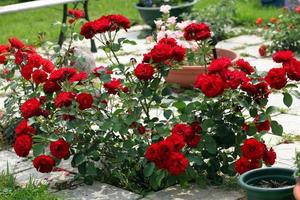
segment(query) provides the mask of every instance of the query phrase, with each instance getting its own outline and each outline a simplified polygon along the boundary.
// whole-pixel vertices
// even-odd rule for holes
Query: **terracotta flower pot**
[[[294,194],[294,196],[296,200],[300,200],[300,182],[298,181],[294,188],[293,192]]]
[[[194,84],[197,76],[200,74],[205,72],[205,67],[203,66],[184,66],[180,69],[176,70],[170,70],[170,71],[168,75],[165,79],[166,82],[169,83],[174,83],[178,84],[182,87],[185,88],[189,88],[193,87]],[[239,56],[234,52],[230,50],[222,49],[217,49],[217,56],[220,57],[227,57],[231,59],[233,63],[234,62],[237,61]]]

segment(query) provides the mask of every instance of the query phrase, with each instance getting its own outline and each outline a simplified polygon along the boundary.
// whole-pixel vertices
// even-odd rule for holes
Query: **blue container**
[[[267,6],[272,6],[281,7],[285,5],[285,0],[261,0],[262,5]]]

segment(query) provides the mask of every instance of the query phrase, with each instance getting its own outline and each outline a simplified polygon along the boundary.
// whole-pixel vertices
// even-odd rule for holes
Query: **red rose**
[[[251,66],[249,62],[248,62],[243,59],[239,59],[236,63],[236,64],[241,70],[247,74],[251,74],[255,71],[253,67]]]
[[[300,61],[296,60],[295,58],[291,59],[290,61],[283,63],[283,66],[287,73],[287,76],[290,77],[288,78],[292,80],[299,81],[300,79]]]
[[[42,111],[41,109],[41,105],[38,99],[36,98],[32,98],[23,103],[20,109],[23,117],[26,119],[27,119],[34,116],[38,116],[40,115]]]
[[[146,64],[140,63],[142,64],[138,64],[134,71],[135,76],[140,80],[144,80],[145,81],[149,80],[153,78],[154,70],[154,69],[151,64]]]
[[[85,16],[85,15],[84,11],[77,9],[70,9],[69,11],[68,9],[68,14],[75,18],[75,19],[84,18]]]
[[[84,110],[92,107],[93,102],[93,98],[91,94],[87,93],[79,93],[81,94],[77,95],[76,100],[77,101],[79,105],[79,109],[82,110]]]
[[[177,42],[176,39],[172,38],[163,38],[157,43],[161,44],[165,44],[169,45],[173,47],[177,46]]]
[[[9,38],[9,43],[10,41],[11,46],[17,49],[21,49],[25,46],[24,43],[17,38],[15,37],[11,37],[13,38]]]
[[[155,45],[153,49],[152,49],[150,53],[151,55],[151,60],[156,63],[164,62],[166,61],[172,56],[173,50],[171,46],[166,44],[159,44]]]
[[[272,68],[268,73],[266,77],[265,78],[266,82],[270,85],[271,88],[279,89],[278,90],[283,88],[286,84],[287,83],[286,72],[284,68]]]
[[[225,84],[221,78],[217,75],[213,74],[208,75],[206,74],[199,74],[194,85],[196,89],[197,88],[200,89],[206,96],[211,98],[222,94],[224,90],[224,84]]]
[[[50,143],[50,151],[53,156],[59,159],[65,159],[69,158],[70,154],[69,148],[70,150],[70,144],[63,139],[60,139],[56,141]]]
[[[259,116],[257,116],[254,121],[255,123],[256,128],[258,132],[265,131],[269,131],[271,127],[270,122],[269,120],[266,120],[262,122],[259,121]]]
[[[60,92],[56,97],[54,101],[55,105],[56,108],[60,108],[64,106],[67,107],[71,105],[73,98],[74,100],[75,94],[71,92]]]
[[[188,166],[189,162],[185,157],[183,154],[177,152],[173,152],[170,157],[168,163],[167,169],[171,175],[178,176],[180,174],[185,172],[185,171]]]
[[[168,158],[171,154],[173,150],[173,145],[170,141],[166,140],[162,140],[164,141],[160,141],[158,144],[158,156],[160,160],[163,159],[164,159]]]
[[[142,62],[145,63],[150,63],[152,56],[150,51],[149,53],[147,53],[143,55],[143,59]]]
[[[300,14],[300,6],[298,6],[295,8],[295,12]]]
[[[186,144],[184,140],[184,136],[182,135],[176,134],[172,134],[172,135],[166,138],[166,140],[171,142],[173,147],[173,151],[178,152],[183,148]]]
[[[146,159],[150,161],[156,161],[154,160],[158,159],[158,145],[159,147],[158,143],[154,143],[150,145],[147,149],[145,155]]]
[[[4,64],[6,62],[9,49],[9,46],[5,45],[0,45],[0,64]]]
[[[69,80],[69,81],[72,85],[74,82],[79,82],[84,80],[88,78],[88,77],[87,73],[82,71],[83,72],[80,72],[76,74],[73,75]]]
[[[35,68],[39,68],[42,64],[44,59],[39,55],[35,53],[31,54],[29,54],[27,59],[27,63],[30,64]]]
[[[86,39],[90,39],[94,37],[96,33],[95,26],[94,27],[94,22],[87,22],[81,26],[80,35],[84,36]]]
[[[146,129],[145,126],[144,126],[140,124],[137,129],[138,133],[142,135],[146,133]]]
[[[183,61],[185,57],[186,53],[186,49],[182,47],[178,46],[176,46],[173,48],[173,52],[172,55],[173,59],[179,62]]]
[[[117,90],[122,90],[123,86],[120,79],[117,79],[113,78],[110,82],[106,83],[104,83],[104,88],[106,89],[109,94],[115,94],[119,91]]]
[[[48,173],[52,171],[54,166],[55,166],[55,160],[51,157],[47,155],[41,155],[37,157],[33,160],[33,164],[37,171],[41,172],[42,173]]]
[[[253,169],[259,168],[260,167],[260,163],[256,160],[249,161],[246,157],[242,157],[236,161],[235,166],[235,170],[240,174],[242,174]]]
[[[27,157],[32,147],[32,138],[28,135],[20,135],[22,136],[18,136],[15,141],[14,145],[14,149],[16,153],[19,157]]]
[[[278,63],[282,63],[290,61],[293,57],[294,59],[294,55],[292,51],[286,50],[281,50],[283,51],[279,51],[275,53],[274,53],[272,57],[275,62]]]
[[[23,78],[27,80],[30,80],[31,78],[31,77],[33,70],[33,65],[29,64],[24,65],[26,66],[21,67],[21,71],[20,72]]]
[[[259,53],[261,57],[265,57],[267,53],[267,46],[265,45],[261,45],[259,48]]]
[[[268,150],[266,149],[263,156],[263,160],[266,165],[270,166],[274,164],[276,159],[276,154],[272,148],[269,149],[271,150]]]
[[[234,90],[235,89],[237,89],[242,83],[247,82],[247,78],[245,73],[241,71],[237,70],[232,71],[226,70],[228,71],[224,71],[222,75],[224,78],[225,83],[226,81],[226,86]]]
[[[113,71],[105,68],[104,66],[98,66],[100,67],[95,67],[93,70],[93,74],[98,77],[100,77],[100,75],[104,73],[109,75],[113,74]]]
[[[243,154],[243,156],[249,159],[261,159],[263,156],[265,148],[264,144],[254,138],[250,138],[245,140],[243,146],[242,145],[241,150]]]
[[[25,52],[24,54],[20,48],[14,55],[15,57],[15,62],[14,60],[15,64],[19,65],[23,62],[24,58],[24,56]],[[1,57],[0,59],[0,64],[1,62]],[[0,47],[1,48],[1,45]],[[1,50],[0,51],[1,53]]]
[[[192,148],[196,148],[198,145],[201,139],[201,136],[198,134],[197,134],[193,135],[194,136],[188,138],[187,141],[187,145]]]
[[[43,59],[42,62],[42,68],[45,72],[50,73],[52,72],[55,68],[54,64],[49,60],[45,59]]]
[[[257,84],[253,85],[252,83],[248,82],[241,84],[241,88],[242,90],[247,92],[249,94],[247,95],[253,96],[255,100],[259,100],[262,99],[267,98],[270,92],[269,89],[268,84],[265,82],[261,82]]]
[[[95,33],[103,33],[110,30],[112,26],[112,24],[110,20],[105,16],[103,16],[93,22],[93,28]]]
[[[46,81],[43,86],[43,89],[45,93],[50,94],[54,92],[58,91],[62,88],[60,86],[57,82],[51,81]]]
[[[224,58],[219,58],[212,61],[211,63],[208,67],[208,72],[211,73],[221,73],[223,71],[228,69],[232,64],[231,60],[229,58],[223,57]]]
[[[178,134],[184,136],[184,138],[187,138],[193,135],[193,132],[192,127],[186,124],[176,124],[172,129],[172,131],[171,129],[172,134]]]
[[[16,134],[19,135],[31,134],[35,134],[36,130],[32,126],[28,125],[28,120],[22,120],[15,129]]]
[[[193,23],[189,25],[184,29],[184,37],[187,41],[194,40],[196,41],[203,40],[207,39],[211,37],[210,28],[205,23],[201,23],[197,24],[195,23]]]
[[[131,24],[130,20],[124,16],[123,15],[115,14],[113,15],[108,15],[107,18],[111,21],[112,25],[111,30],[112,31],[120,27],[124,28],[126,30],[130,28]]]
[[[73,68],[65,67],[64,68],[56,69],[58,70],[53,70],[51,74],[50,75],[49,80],[54,81],[63,81],[70,78],[71,77],[78,72],[77,71],[77,70]]]
[[[43,83],[47,81],[48,75],[45,71],[37,69],[38,70],[35,70],[32,74],[32,78],[34,82],[38,85],[38,84]]]
[[[257,26],[259,26],[263,23],[263,19],[260,17],[258,18],[257,18],[256,22]]]

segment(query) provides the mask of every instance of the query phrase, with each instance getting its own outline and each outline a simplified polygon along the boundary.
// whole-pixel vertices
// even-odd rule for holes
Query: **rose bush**
[[[10,45],[1,45],[2,81],[6,90],[10,92],[6,101],[6,119],[13,128],[7,128],[8,132],[14,133],[15,138],[14,147],[16,154],[21,157],[30,157],[33,161],[33,165],[39,172],[46,173],[53,171],[63,159],[71,159],[71,166],[78,169],[78,178],[90,185],[94,179],[103,181],[139,192],[158,189],[178,183],[184,185],[191,181],[221,184],[225,176],[232,176],[252,169],[261,167],[263,162],[269,166],[275,162],[276,154],[272,149],[268,149],[262,139],[264,133],[271,132],[280,136],[283,131],[281,125],[271,119],[271,114],[278,110],[273,106],[267,106],[269,95],[274,91],[283,93],[285,105],[291,106],[292,98],[290,94],[297,85],[288,82],[292,80],[298,80],[299,62],[291,52],[279,52],[274,55],[274,60],[281,63],[282,67],[273,69],[265,76],[257,74],[254,67],[242,59],[235,63],[226,58],[221,58],[211,61],[207,60],[207,73],[199,75],[195,84],[195,88],[179,94],[173,93],[169,85],[164,82],[169,70],[177,67],[186,60],[186,50],[180,42],[173,38],[162,37],[144,57],[142,63],[136,63],[133,58],[130,66],[120,63],[116,53],[122,48],[122,44],[135,42],[115,36],[122,29],[126,30],[130,28],[130,21],[122,15],[108,15],[84,24],[81,28],[80,34],[87,39],[93,38],[101,42],[101,48],[107,55],[111,63],[106,67],[101,66],[94,69],[91,74],[70,67],[73,59],[71,42],[62,52],[57,52],[52,60],[47,59],[37,53],[34,48],[23,43],[15,38],[9,40]],[[193,24],[186,28],[186,39],[196,41],[209,37],[209,27],[199,24]],[[75,14],[74,22],[70,23],[71,30],[79,20]]]

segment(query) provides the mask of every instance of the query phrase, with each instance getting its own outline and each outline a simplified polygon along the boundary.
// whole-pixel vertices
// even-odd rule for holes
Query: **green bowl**
[[[283,168],[269,167],[271,168],[264,168],[252,170],[247,172],[240,176],[239,181],[239,185],[246,191],[248,200],[294,200],[293,193],[293,189],[295,185],[295,181],[294,174],[295,170],[291,169]],[[253,186],[261,180],[287,181],[290,186],[288,186],[277,188],[265,188]]]
[[[155,25],[154,20],[155,20],[162,17],[162,13],[160,11],[160,7],[147,7],[141,6],[138,4],[135,5],[135,6],[138,10],[145,23],[152,27],[153,28],[155,28]],[[170,15],[173,16],[178,17],[179,21],[181,20],[180,15],[184,13],[188,13],[191,12],[192,7],[196,4],[198,0],[192,0],[189,2],[185,3],[175,6],[171,6]]]

